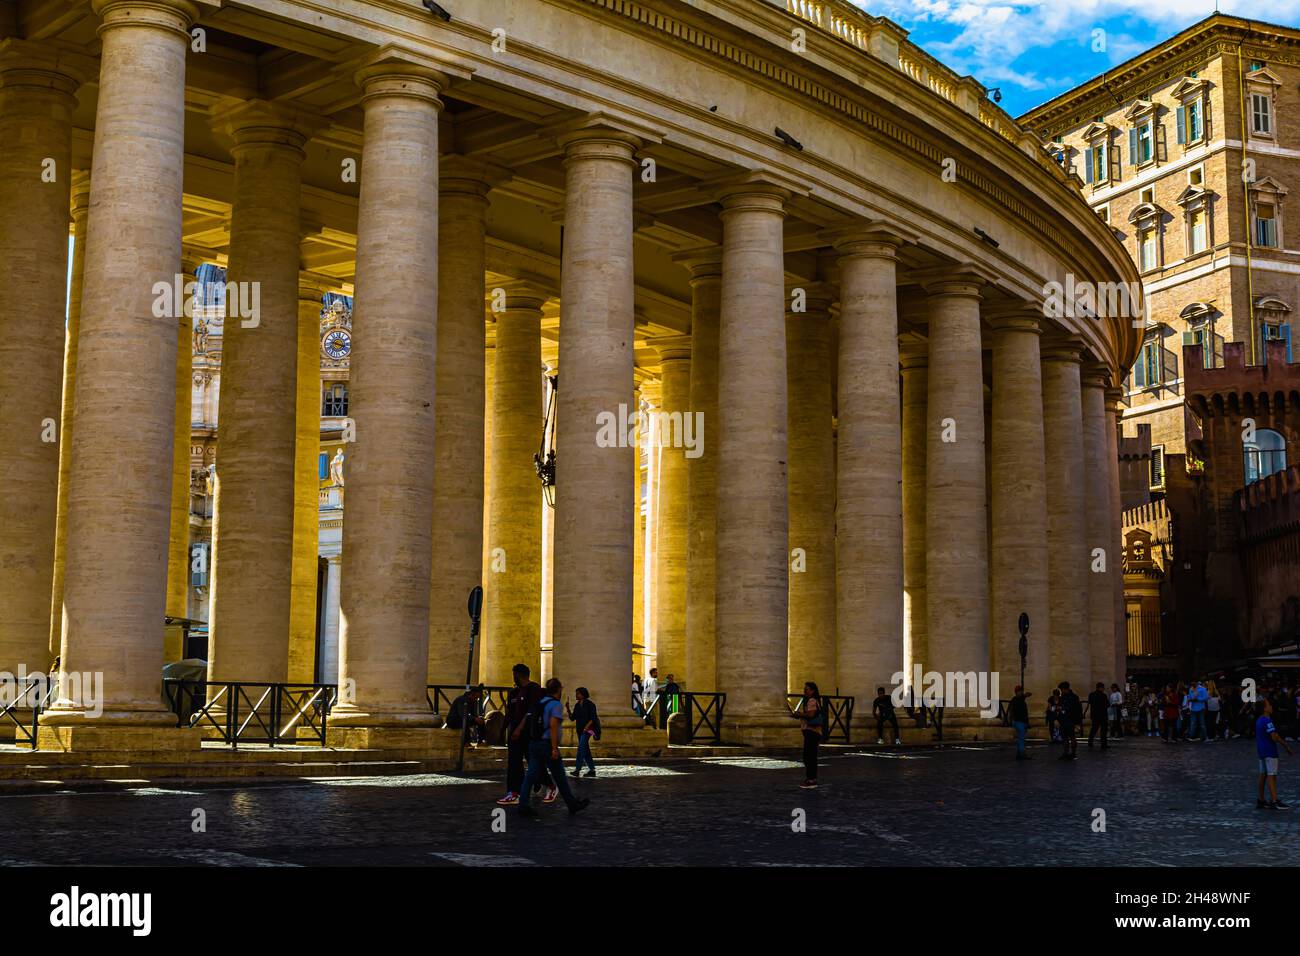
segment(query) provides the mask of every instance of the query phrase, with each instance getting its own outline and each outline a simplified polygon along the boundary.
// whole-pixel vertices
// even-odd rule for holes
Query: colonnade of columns
[[[1033,305],[992,308],[988,276],[970,265],[900,276],[900,250],[916,237],[886,222],[851,224],[825,234],[827,279],[788,290],[783,228],[796,183],[759,171],[716,184],[722,244],[678,256],[692,286],[692,334],[658,341],[662,412],[701,416],[700,455],[666,446],[659,460],[653,577],[656,659],[689,689],[726,691],[729,733],[746,740],[789,735],[786,693],[810,679],[866,703],[903,668],[1002,673],[1004,698],[1018,674],[1015,622],[1022,610],[1035,622],[1027,681],[1117,679],[1118,512],[1113,397],[1103,368],[1082,368],[1082,343],[1057,337],[1040,349],[1045,323]],[[24,436],[63,411],[61,444],[11,441],[0,463],[6,533],[0,537],[0,664],[47,664],[53,591],[63,668],[105,673],[105,727],[160,727],[161,613],[168,603],[177,443],[178,316],[156,317],[153,287],[180,272],[185,46],[195,9],[184,0],[98,0],[103,43],[93,169],[73,215],[84,227],[65,355],[60,330],[70,194],[70,108],[78,77],[26,52],[4,51],[0,121],[36,131],[5,155],[0,194],[0,362],[24,364],[23,388],[0,375],[0,429]],[[398,56],[382,56],[358,73],[365,122],[359,198],[345,547],[325,586],[340,608],[339,699],[332,720],[350,740],[418,740],[433,723],[424,698],[428,679],[456,680],[464,660],[464,597],[481,576],[488,595],[480,677],[504,684],[515,661],[538,662],[541,647],[543,524],[532,461],[542,409],[540,323],[548,292],[523,277],[507,286],[484,369],[484,245],[490,192],[505,172],[439,153],[438,120],[449,76]],[[235,170],[228,281],[260,285],[260,315],[231,317],[225,325],[211,625],[212,678],[281,681],[303,675],[308,547],[316,573],[311,458],[316,279],[301,272],[300,169],[315,117],[256,100],[216,113],[234,143]],[[635,400],[633,175],[650,131],[597,115],[552,131],[565,167],[553,580],[554,673],[602,701],[606,735],[638,726],[625,702],[632,668],[637,449],[599,438],[599,421]],[[920,283],[926,336],[900,336],[898,287]],[[87,726],[81,702],[64,695],[46,717],[52,730]],[[67,496],[63,581],[51,577],[61,495]],[[53,155],[63,174],[49,190],[38,187],[40,162]],[[986,395],[985,348],[991,353],[991,398]]]

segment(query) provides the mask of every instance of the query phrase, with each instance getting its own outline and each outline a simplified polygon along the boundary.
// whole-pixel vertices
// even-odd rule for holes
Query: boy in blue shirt
[[[543,767],[549,769],[553,784],[557,786],[571,814],[579,812],[589,804],[589,799],[575,799],[566,779],[559,752],[564,716],[564,708],[559,699],[563,684],[556,678],[552,678],[545,684],[545,694],[536,705],[537,713],[530,712],[524,719],[535,722],[532,726],[534,731],[528,745],[528,763],[519,801],[519,815],[534,818],[537,814],[530,805],[532,784],[544,772]]]
[[[1292,751],[1276,730],[1272,718],[1273,709],[1270,701],[1266,696],[1262,701],[1262,711],[1255,724],[1255,732],[1259,762],[1259,778],[1257,804],[1257,809],[1289,810],[1290,806],[1278,800],[1277,789],[1278,745],[1286,749],[1288,755],[1292,755]],[[1266,779],[1271,797],[1271,802],[1265,802],[1265,787]]]

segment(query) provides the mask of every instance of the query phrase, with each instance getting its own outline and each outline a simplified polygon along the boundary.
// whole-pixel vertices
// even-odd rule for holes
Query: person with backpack
[[[520,795],[518,813],[525,817],[537,817],[537,812],[531,808],[531,784],[545,772],[549,772],[568,808],[570,814],[575,814],[588,806],[590,801],[586,798],[579,799],[574,796],[565,777],[559,753],[563,723],[563,706],[558,698],[563,684],[554,676],[546,684],[545,693],[526,717],[530,730],[530,739],[528,745],[528,765]]]
[[[873,713],[875,717],[877,732],[877,745],[883,745],[886,740],[884,730],[886,723],[891,725],[893,732],[892,737],[894,746],[902,745],[898,722],[892,697],[886,693],[884,687],[877,687],[877,696],[873,702]]]
[[[822,699],[817,686],[814,682],[806,682],[803,689],[803,697],[796,711],[796,715],[800,718],[800,727],[803,738],[803,759],[805,770],[805,780],[800,789],[813,789],[817,788],[818,760],[819,744],[829,737],[829,727]]]
[[[576,778],[580,776],[584,762],[589,768],[587,777],[596,776],[596,767],[591,752],[591,740],[600,740],[600,724],[595,703],[590,698],[589,690],[585,687],[578,687],[575,692],[579,702],[570,710],[567,700],[565,705],[566,713],[574,722],[578,743],[577,759],[571,775]]]
[[[530,669],[526,664],[520,663],[511,668],[515,687],[509,694],[506,707],[507,777],[507,793],[496,802],[502,806],[519,804],[521,793],[519,788],[525,776],[525,764],[527,760],[529,739],[528,713],[535,709],[542,695],[542,688],[530,679]],[[539,786],[544,785],[548,788],[544,803],[553,803],[559,791],[544,766],[535,781]]]

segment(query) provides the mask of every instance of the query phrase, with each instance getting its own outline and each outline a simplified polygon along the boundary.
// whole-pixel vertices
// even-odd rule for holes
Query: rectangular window
[[[1161,347],[1159,342],[1152,341],[1144,344],[1137,363],[1134,369],[1134,377],[1135,385],[1140,388],[1152,387],[1161,383]]]
[[[1157,446],[1152,448],[1152,454],[1150,462],[1150,489],[1163,489],[1165,485],[1165,471],[1164,450],[1163,446]]]
[[[1254,93],[1251,98],[1252,131],[1256,134],[1271,136],[1272,132],[1271,98],[1268,94]]]
[[[1110,211],[1109,204],[1096,208],[1096,213],[1103,222],[1109,224],[1110,220]]]
[[[1256,211],[1255,246],[1270,248],[1277,248],[1276,210],[1272,203],[1257,203]]]
[[[1142,230],[1139,234],[1139,267],[1142,272],[1150,271],[1157,267],[1156,243],[1156,235],[1154,227]]]
[[[326,385],[324,392],[321,413],[323,417],[346,417],[348,413],[348,396],[346,383],[339,382]]]
[[[1205,251],[1207,244],[1206,214],[1204,210],[1196,210],[1189,216],[1189,253],[1193,254]]]
[[[1150,161],[1154,156],[1154,134],[1152,121],[1148,120],[1144,123],[1131,129],[1129,146],[1130,162],[1136,166]]]
[[[325,452],[318,455],[318,479],[325,480],[329,474],[329,457]]]
[[[1202,103],[1198,99],[1177,108],[1176,113],[1176,120],[1178,128],[1178,143],[1186,145],[1196,143],[1201,139],[1203,132],[1203,122]]]
[[[1154,187],[1149,187],[1141,190],[1140,194],[1139,203],[1154,203]]]
[[[1204,169],[1203,165],[1198,165],[1188,169],[1188,182],[1190,186],[1202,186],[1204,181]]]

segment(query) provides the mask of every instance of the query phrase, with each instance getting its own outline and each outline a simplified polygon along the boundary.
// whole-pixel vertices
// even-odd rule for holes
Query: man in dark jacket
[[[539,706],[543,694],[541,686],[530,680],[530,668],[520,662],[511,669],[515,685],[507,700],[506,716],[507,768],[507,792],[497,803],[501,805],[517,805],[520,801],[519,789],[524,779],[529,744],[528,715]],[[539,768],[538,781],[548,788],[544,803],[553,803],[558,792],[545,766]]]
[[[1088,740],[1088,747],[1092,748],[1094,739],[1100,732],[1101,749],[1108,749],[1107,741],[1109,730],[1108,710],[1110,705],[1109,698],[1106,692],[1104,683],[1098,682],[1094,691],[1090,693],[1088,700],[1090,721],[1090,730]]]
[[[1024,691],[1021,685],[1015,685],[1014,694],[1010,704],[1010,721],[1015,731],[1017,749],[1016,760],[1032,759],[1026,752],[1026,739],[1029,722],[1029,712],[1026,698],[1032,695]]]
[[[1067,760],[1077,759],[1077,731],[1083,720],[1082,705],[1078,695],[1071,689],[1068,681],[1063,681],[1058,685],[1061,693],[1060,704],[1060,730],[1063,746],[1063,752],[1060,759]]]

